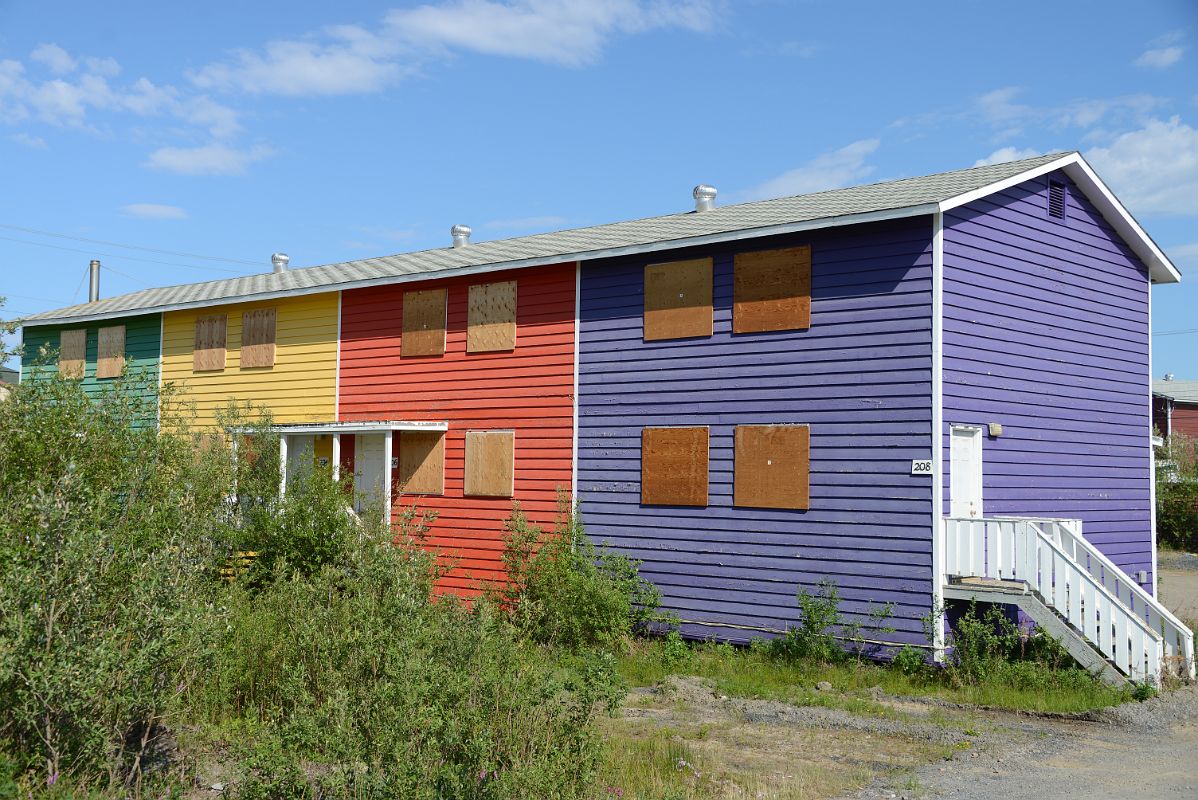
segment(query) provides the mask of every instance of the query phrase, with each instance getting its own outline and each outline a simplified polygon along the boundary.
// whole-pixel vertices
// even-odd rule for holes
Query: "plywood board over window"
[[[273,367],[275,359],[276,337],[276,308],[251,310],[243,313],[240,365],[241,369],[250,368],[266,368]]]
[[[515,346],[516,328],[516,280],[485,284],[471,285],[469,290],[467,353],[513,350]]]
[[[514,441],[515,435],[513,431],[467,431],[465,446],[465,470],[464,495],[472,496],[512,497],[514,490]]]
[[[116,378],[122,374],[124,366],[126,330],[125,325],[101,327],[98,332],[98,353],[96,371],[96,378]]]
[[[734,260],[733,333],[742,333],[806,329],[810,327],[811,283],[811,250],[809,246],[797,247],[736,254]]]
[[[645,341],[711,336],[713,331],[712,258],[699,259],[646,265],[644,279],[644,337]]]
[[[746,507],[807,510],[810,504],[809,489],[810,431],[808,425],[740,425],[735,428],[734,505]]]
[[[193,353],[193,371],[217,371],[225,369],[227,325],[227,314],[207,315],[197,317],[195,325],[195,341]]]
[[[87,329],[61,331],[60,336],[58,371],[63,378],[76,379],[82,379],[85,375]]]
[[[398,492],[409,494],[443,494],[444,488],[445,433],[437,431],[400,431],[399,436],[399,469],[395,479]]]
[[[707,427],[646,427],[642,431],[641,478],[641,503],[648,505],[706,506],[708,502],[709,431]]]
[[[420,291],[406,291],[403,296],[401,356],[428,356],[445,354],[445,347],[447,290],[445,288]]]

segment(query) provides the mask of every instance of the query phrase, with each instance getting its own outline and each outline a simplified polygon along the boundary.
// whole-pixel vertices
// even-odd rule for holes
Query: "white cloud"
[[[270,148],[260,146],[244,150],[219,143],[212,143],[207,145],[192,148],[164,147],[151,153],[144,165],[153,169],[185,175],[236,175],[243,174],[249,165],[273,154]]]
[[[212,63],[190,74],[193,83],[203,89],[294,96],[325,96],[378,92],[415,73],[426,58],[450,56],[455,50],[536,60],[568,66],[581,66],[596,61],[613,38],[658,29],[708,31],[716,20],[715,0],[449,0],[388,12],[374,31],[355,25],[330,26],[298,39],[269,41],[260,51],[238,50],[226,61]]]
[[[1149,48],[1136,59],[1133,63],[1137,66],[1154,69],[1166,69],[1180,61],[1184,54],[1184,49],[1179,43],[1184,39],[1184,30],[1175,30],[1161,36],[1149,43]]]
[[[1009,146],[996,150],[984,158],[977,160],[974,164],[975,167],[984,166],[1034,157],[1043,154],[1039,151],[1031,148],[1024,148],[1020,149]]]
[[[634,34],[661,28],[672,28],[695,31],[708,30],[716,20],[713,3],[695,0],[639,2],[635,0],[517,0],[507,3],[484,0],[455,0],[451,2],[389,12],[385,21],[399,36],[424,46],[456,48],[492,55],[526,58],[571,66],[579,66],[597,61],[609,39],[618,34]]]
[[[780,175],[746,191],[734,195],[738,199],[751,200],[772,198],[803,194],[842,187],[859,182],[874,172],[874,167],[866,163],[866,159],[878,148],[880,141],[876,138],[857,141],[835,151],[818,156],[805,164]]]
[[[404,70],[391,59],[398,53],[395,46],[359,28],[343,26],[325,32],[333,40],[324,44],[313,41],[275,41],[268,43],[262,55],[246,50],[238,51],[232,63],[217,63],[206,66],[191,76],[192,81],[202,88],[294,96],[309,95],[336,95],[379,91],[400,78]]]
[[[1166,48],[1149,49],[1140,56],[1134,62],[1136,66],[1158,69],[1165,69],[1180,61],[1184,53],[1184,48],[1177,46],[1164,47]]]
[[[534,216],[518,218],[493,220],[483,224],[483,228],[494,230],[511,231],[518,231],[541,230],[563,226],[567,222],[564,217],[553,215],[544,216]]]
[[[38,46],[30,60],[45,66],[56,76],[46,79],[30,76],[23,64],[13,60],[0,61],[0,121],[12,124],[33,120],[57,126],[89,127],[91,112],[128,113],[141,117],[168,116],[205,128],[213,137],[229,137],[239,129],[236,112],[202,95],[189,95],[170,85],[157,85],[143,77],[125,86],[115,86],[109,81],[121,72],[118,64],[110,58],[75,58],[60,47],[51,44]]]
[[[14,141],[24,145],[33,149],[47,149],[48,145],[41,137],[32,136],[23,132],[14,133],[10,138]]]
[[[1152,119],[1144,127],[1120,135],[1106,146],[1093,148],[1086,152],[1086,158],[1133,213],[1153,213],[1165,215],[1198,215],[1198,132],[1175,116],[1167,121]]]
[[[60,75],[68,74],[76,69],[77,63],[64,49],[53,43],[40,45],[31,52],[30,58],[34,61],[44,64],[53,74]]]
[[[181,207],[170,205],[143,203],[122,206],[121,211],[127,215],[141,218],[154,219],[183,220],[188,218],[187,212]]]

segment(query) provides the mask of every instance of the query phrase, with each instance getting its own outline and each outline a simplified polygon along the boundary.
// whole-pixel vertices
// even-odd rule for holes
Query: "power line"
[[[1152,333],[1153,336],[1169,336],[1189,334],[1193,334],[1198,333],[1198,328],[1187,329],[1168,331],[1161,331]]]
[[[47,231],[9,224],[0,223],[0,227],[23,232],[108,246],[187,258],[255,266],[261,266],[260,262],[240,259],[218,257],[125,244]]]
[[[212,271],[240,275],[245,271],[227,269],[215,267],[183,264],[142,258],[120,254],[107,253],[88,250],[84,250],[46,243],[37,242],[5,236],[0,236],[0,240],[12,241],[18,243],[96,256],[103,256],[126,260],[207,271]]]

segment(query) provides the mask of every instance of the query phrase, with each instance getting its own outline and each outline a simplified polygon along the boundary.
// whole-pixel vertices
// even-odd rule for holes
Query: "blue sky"
[[[480,240],[685,210],[697,182],[716,184],[723,202],[803,192],[963,167],[981,162],[1075,148],[1083,153],[1190,280],[1154,290],[1154,372],[1198,379],[1198,4],[1191,0],[1148,2],[786,2],[766,0],[452,0],[418,3],[159,3],[46,3],[0,1],[0,295],[8,296],[7,315],[31,313],[86,299],[83,275],[92,256],[104,261],[103,295],[268,270],[270,252],[282,249],[300,267],[447,244],[450,225],[467,222]]]

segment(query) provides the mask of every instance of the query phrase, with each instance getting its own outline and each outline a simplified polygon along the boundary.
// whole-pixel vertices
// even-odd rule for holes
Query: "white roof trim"
[[[320,294],[375,286],[427,281],[507,270],[550,265],[654,252],[827,228],[933,214],[936,210],[935,202],[913,206],[807,220],[789,223],[632,245],[487,264],[329,284],[316,286],[114,311],[99,314],[73,316],[66,318],[44,318],[18,322],[26,327],[79,323],[199,308],[208,308],[313,294]]]
[[[981,198],[1057,170],[1062,170],[1074,181],[1117,233],[1122,237],[1141,260],[1148,266],[1151,283],[1175,283],[1181,281],[1181,273],[1097,175],[1080,153],[1074,152],[1055,160],[994,183],[949,199],[939,203],[942,212],[973,202]]]
[[[269,429],[273,432],[281,434],[320,434],[343,433],[384,433],[390,431],[448,431],[448,422],[410,421],[366,421],[362,422],[293,423],[289,424],[271,425]],[[237,431],[251,431],[253,428],[238,428]]]

